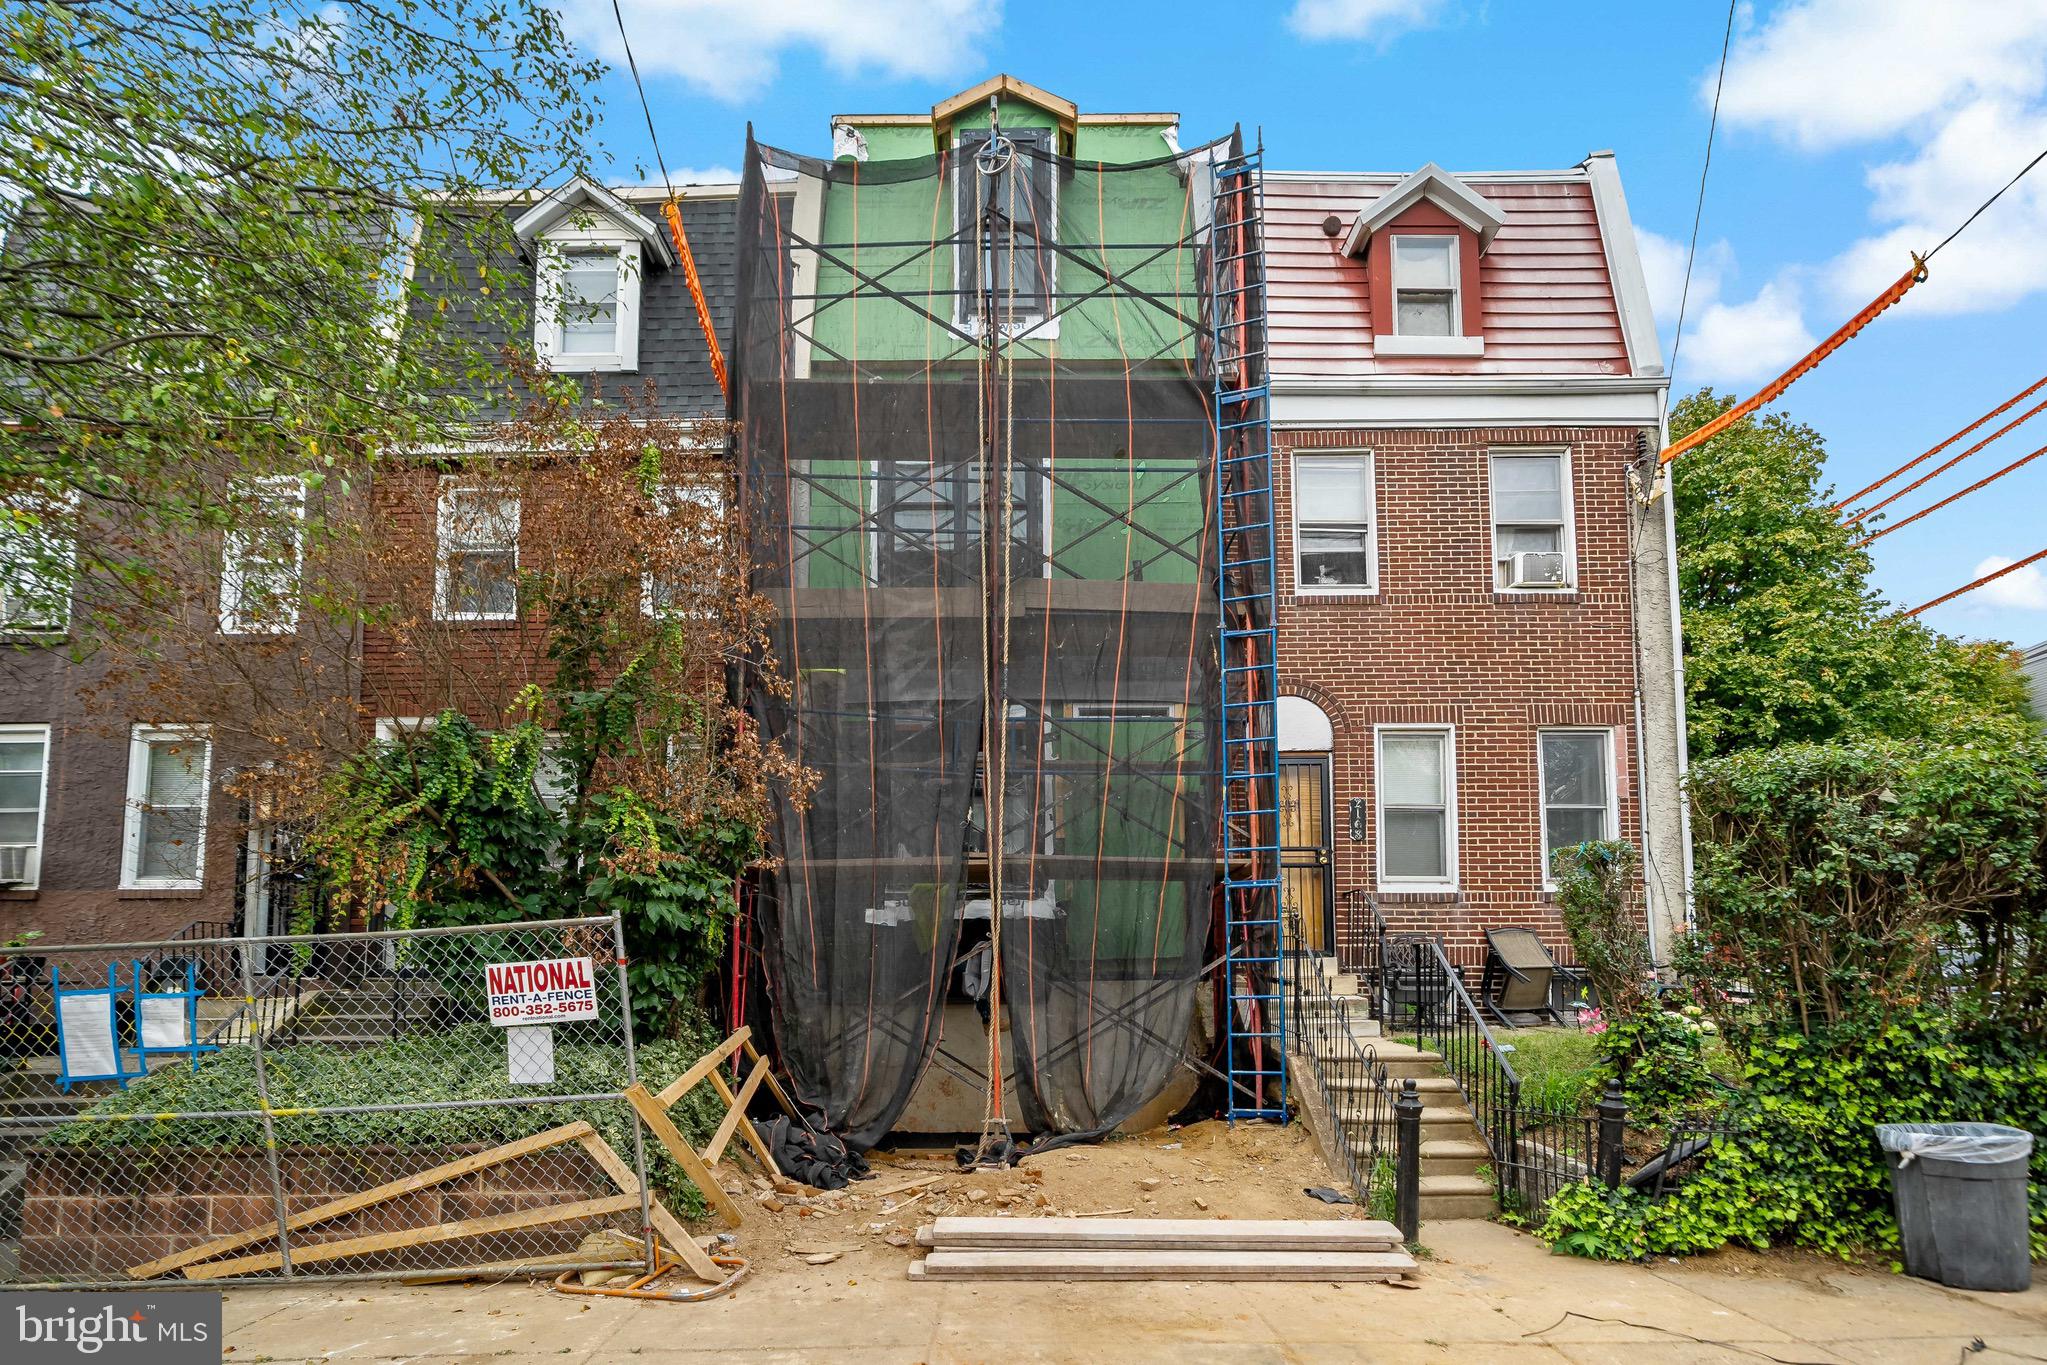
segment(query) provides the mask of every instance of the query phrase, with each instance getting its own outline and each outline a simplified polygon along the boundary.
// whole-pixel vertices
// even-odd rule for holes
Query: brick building
[[[1373,897],[1391,930],[1440,934],[1454,962],[1477,963],[1487,928],[1527,924],[1555,944],[1561,932],[1546,874],[1548,850],[1595,836],[1626,838],[1645,850],[1645,879],[1659,956],[1685,915],[1686,839],[1679,793],[1683,756],[1669,504],[1653,474],[1668,387],[1614,160],[1603,152],[1567,170],[1454,176],[1431,164],[1412,175],[1272,173],[1267,180],[1278,530],[1283,835],[1287,890],[1308,945],[1355,963],[1373,926],[1361,892]]]

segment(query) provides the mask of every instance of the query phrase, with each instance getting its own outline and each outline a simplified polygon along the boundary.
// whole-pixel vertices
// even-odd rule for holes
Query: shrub
[[[1643,1006],[1652,969],[1642,913],[1636,895],[1639,858],[1633,846],[1623,841],[1591,841],[1557,850],[1552,859],[1560,914],[1579,962],[1598,992],[1600,1004],[1609,1017],[1631,1015]]]

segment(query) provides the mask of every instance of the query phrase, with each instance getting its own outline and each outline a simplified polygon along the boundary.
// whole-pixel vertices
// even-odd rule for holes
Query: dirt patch
[[[941,1152],[908,1149],[869,1153],[877,1176],[844,1190],[797,1198],[776,1194],[749,1180],[739,1195],[744,1218],[735,1249],[752,1262],[755,1283],[806,1278],[838,1284],[876,1276],[905,1278],[909,1263],[923,1255],[913,1242],[917,1226],[939,1216],[1011,1217],[1082,1216],[1243,1219],[1360,1217],[1352,1207],[1328,1205],[1304,1195],[1303,1187],[1337,1184],[1303,1126],[1207,1121],[1034,1156],[1007,1172],[959,1172]]]

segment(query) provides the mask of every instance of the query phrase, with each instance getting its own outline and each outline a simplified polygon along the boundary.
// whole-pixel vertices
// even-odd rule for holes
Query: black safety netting
[[[1021,131],[998,142],[966,134],[952,151],[906,162],[820,161],[749,143],[739,215],[740,270],[732,390],[756,583],[778,606],[771,670],[755,670],[749,703],[764,732],[818,778],[809,801],[780,800],[771,831],[777,863],[758,888],[767,985],[778,1046],[801,1096],[856,1147],[878,1141],[902,1112],[936,1046],[941,1008],[973,953],[989,955],[1013,1053],[1019,1126],[1040,1134],[1103,1131],[1163,1091],[1189,1046],[1216,887],[1218,688],[1213,396],[1205,315],[1218,145],[1136,165],[1082,163],[1053,154],[1054,135]],[[947,1041],[986,1059],[986,1041]]]

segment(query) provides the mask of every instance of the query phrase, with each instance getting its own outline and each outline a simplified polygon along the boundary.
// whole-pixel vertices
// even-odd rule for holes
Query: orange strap
[[[694,256],[687,239],[678,203],[672,196],[663,206],[663,214],[686,279],[707,345],[712,368],[722,393],[729,399],[729,381],[726,363],[701,282]]]
[[[2047,548],[2035,553],[1981,577],[1959,588],[1905,612],[1905,616],[1915,616],[1927,610],[1970,592],[1988,583],[2024,568],[2047,557]]]
[[[1928,277],[1924,259],[1914,254],[1912,267],[1878,297],[1811,352],[1754,395],[1663,450],[1659,461],[1666,464],[1715,436],[1777,398],[1794,383],[1904,296],[1912,287]]]

